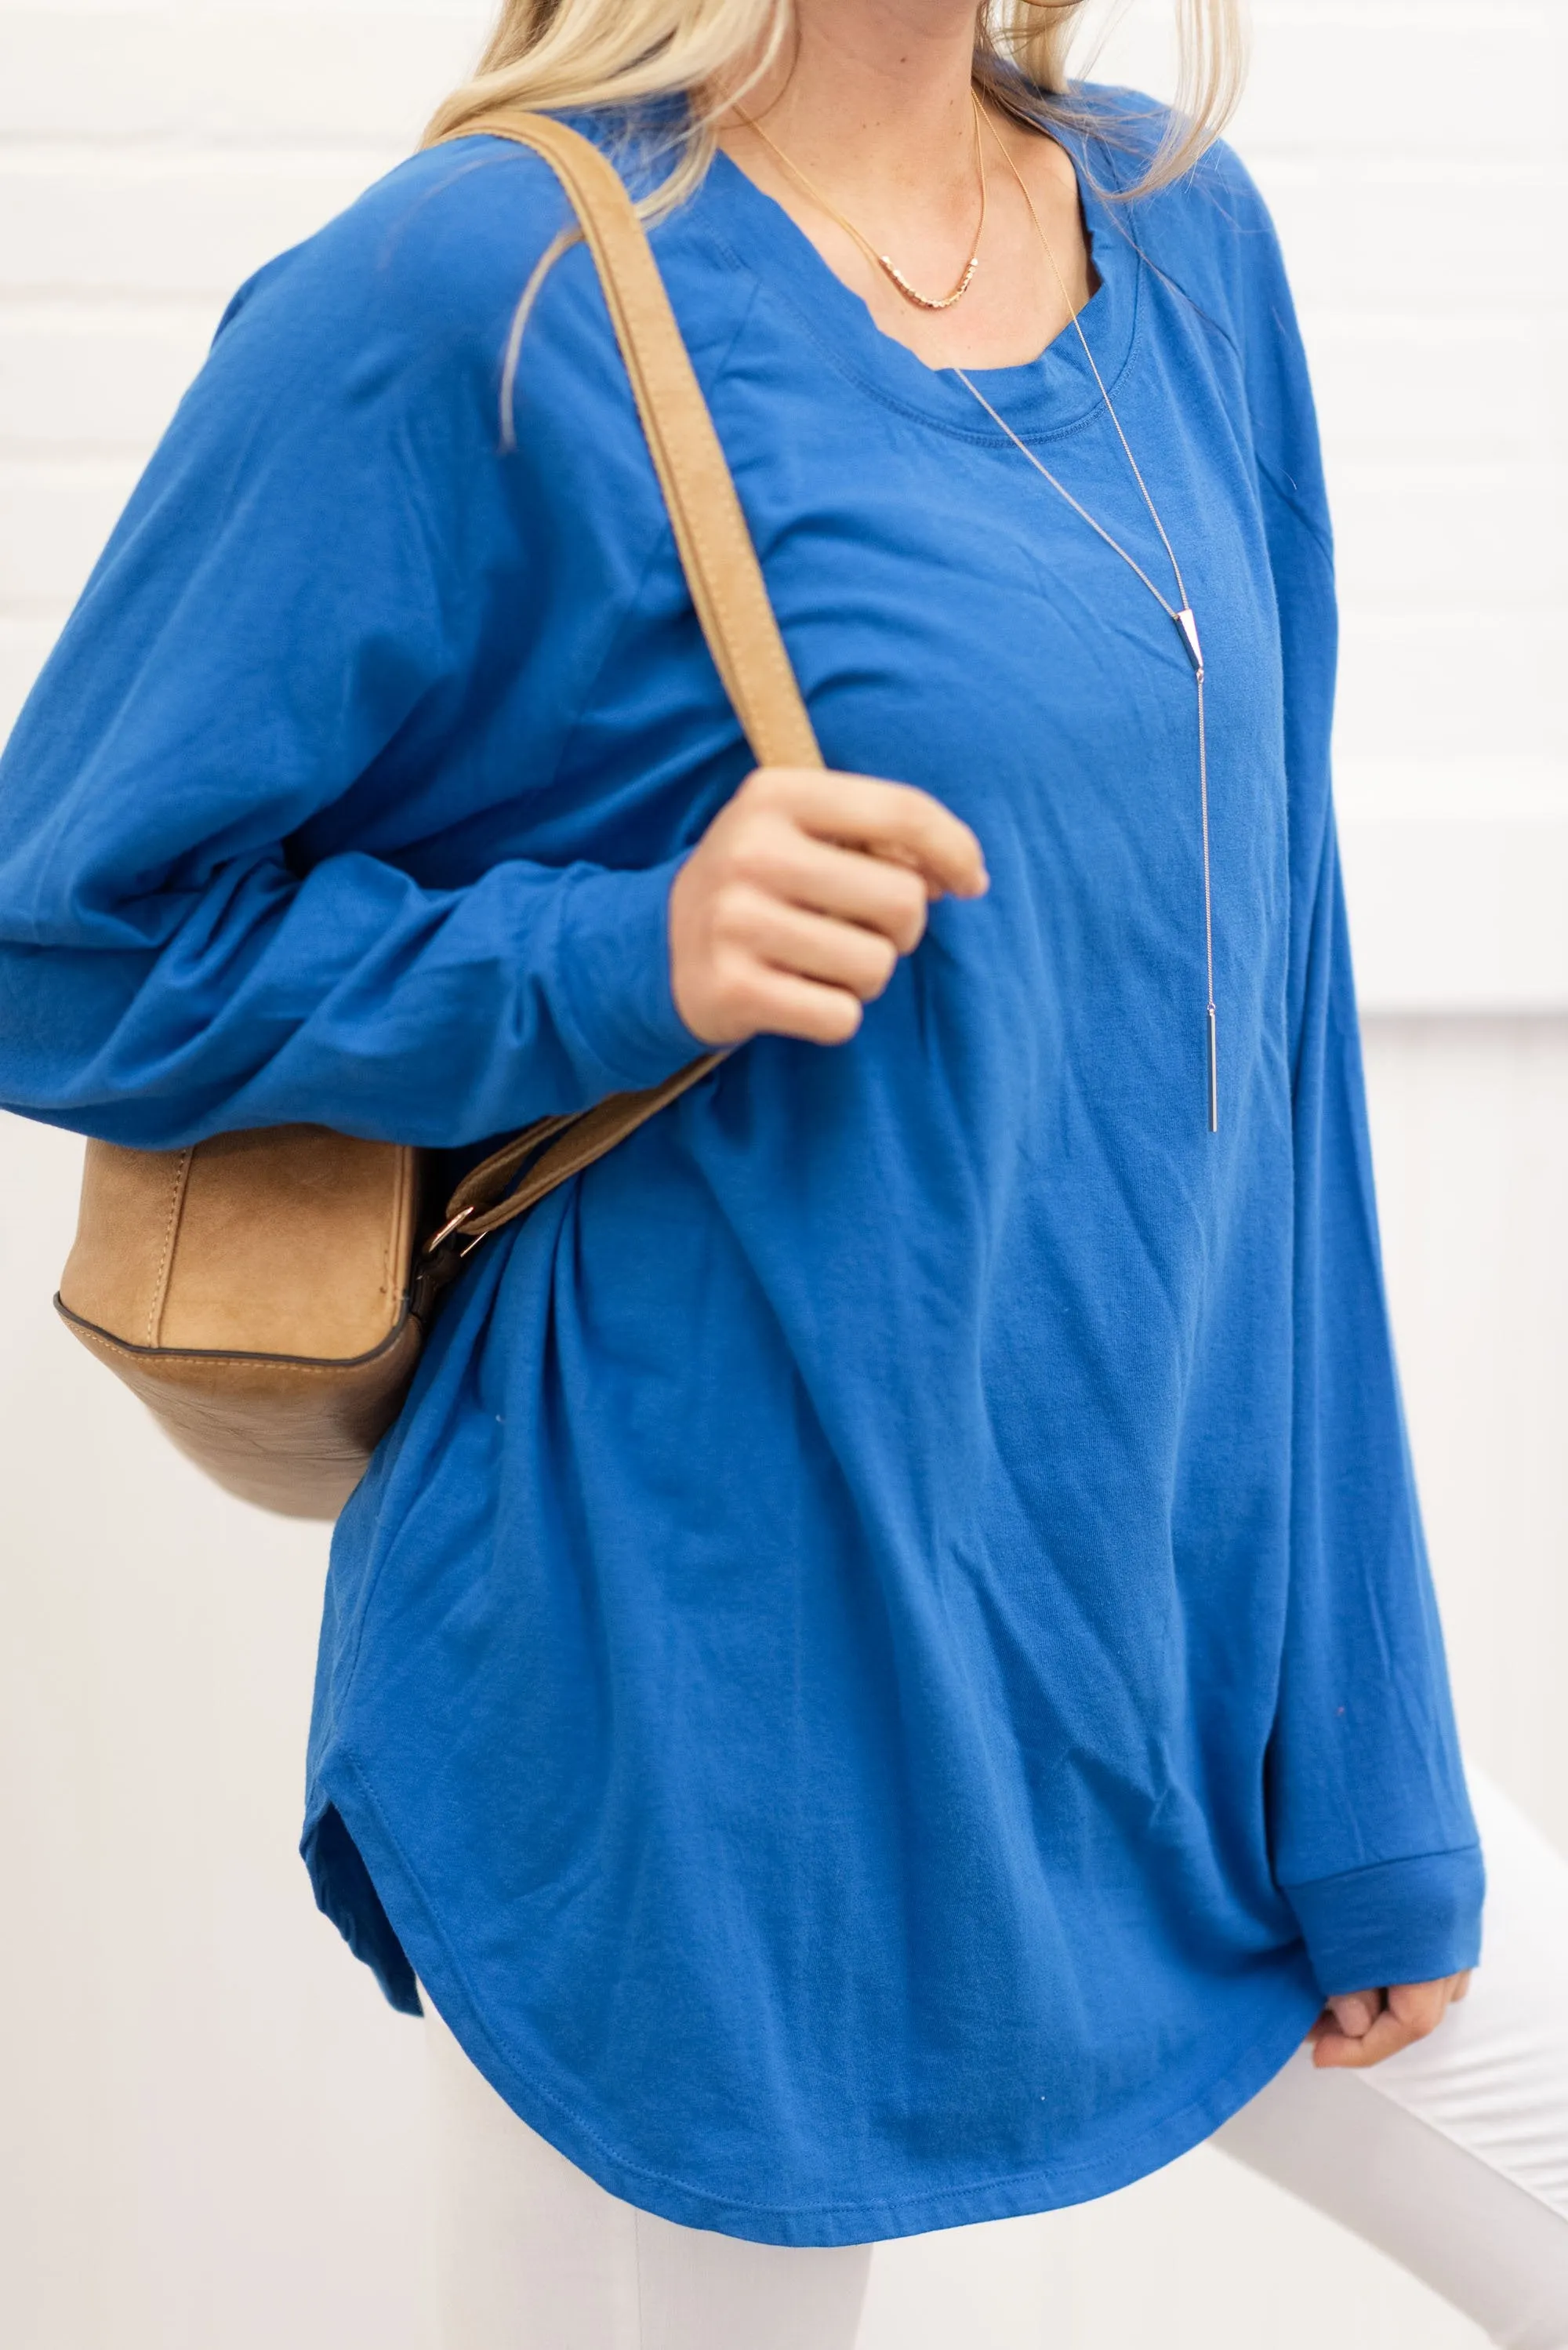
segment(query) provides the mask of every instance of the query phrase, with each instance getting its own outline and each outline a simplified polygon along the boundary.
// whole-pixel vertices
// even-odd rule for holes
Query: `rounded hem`
[[[880,2241],[978,2222],[1025,2216],[1097,2199],[1156,2171],[1204,2142],[1274,2077],[1304,2037],[1322,2005],[1316,1988],[1293,1985],[1275,2023],[1258,2035],[1210,2086],[1112,2154],[972,2181],[925,2195],[780,2207],[758,2206],[650,2169],[610,2148],[560,2094],[517,2065],[487,2023],[431,1905],[382,1813],[359,1762],[340,1744],[313,1789],[312,1821],[329,1804],[341,1814],[412,1971],[465,2054],[520,2119],[609,2194],[674,2223],[762,2243],[804,2247],[834,2247]]]

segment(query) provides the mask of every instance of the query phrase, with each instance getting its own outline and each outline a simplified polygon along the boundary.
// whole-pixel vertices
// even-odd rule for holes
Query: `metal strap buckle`
[[[476,1207],[470,1203],[462,1209],[425,1243],[421,1254],[426,1257],[432,1256],[444,1243],[471,1221],[477,1212]]]

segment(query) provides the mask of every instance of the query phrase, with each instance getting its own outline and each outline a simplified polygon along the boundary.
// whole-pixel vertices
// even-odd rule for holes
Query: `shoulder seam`
[[[606,629],[600,657],[575,710],[560,731],[556,757],[544,788],[556,782],[630,614],[637,608],[643,583],[651,566],[674,532],[661,490],[659,494],[659,524],[647,546],[633,586]],[[731,365],[734,349],[760,295],[759,282],[753,276],[732,331],[717,361],[704,397],[710,406]],[[657,484],[657,476],[628,377],[627,395],[638,440]],[[621,354],[607,308],[606,323],[619,362]]]

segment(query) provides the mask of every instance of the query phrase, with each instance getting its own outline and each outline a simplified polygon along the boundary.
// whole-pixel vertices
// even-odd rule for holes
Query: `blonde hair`
[[[495,109],[624,111],[658,99],[684,99],[688,104],[672,142],[673,168],[640,208],[650,216],[668,211],[693,191],[712,160],[717,116],[775,65],[794,29],[792,0],[502,0],[500,17],[473,78],[455,90],[435,112],[423,143],[461,133],[465,125]],[[976,82],[1010,111],[1091,130],[1100,126],[1068,81],[1065,59],[1085,0],[981,0],[976,10]],[[1152,158],[1128,188],[1106,192],[1140,196],[1183,175],[1219,135],[1240,97],[1246,60],[1240,0],[1174,0],[1180,36],[1176,100]]]

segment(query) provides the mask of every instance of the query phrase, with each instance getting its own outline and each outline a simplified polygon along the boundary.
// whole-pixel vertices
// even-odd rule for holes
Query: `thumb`
[[[1380,1991],[1367,1991],[1333,1996],[1326,2002],[1339,2031],[1351,2039],[1361,2039],[1370,2030],[1383,2006],[1383,1997]]]

